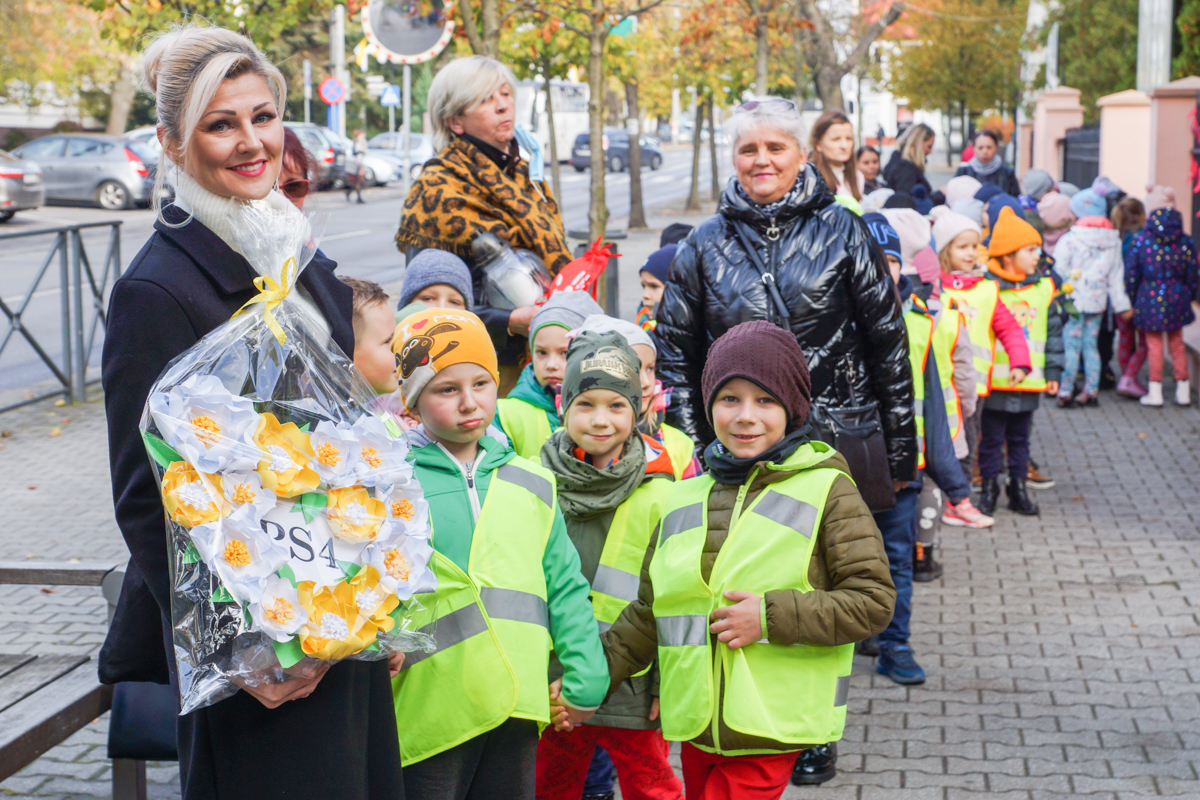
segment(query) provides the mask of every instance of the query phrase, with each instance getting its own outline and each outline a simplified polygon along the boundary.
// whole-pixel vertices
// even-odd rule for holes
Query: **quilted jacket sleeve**
[[[702,446],[713,438],[705,415],[700,388],[700,380],[707,349],[704,319],[704,297],[701,258],[697,236],[691,236],[679,245],[672,264],[662,300],[656,314],[657,324],[653,334],[657,342],[659,378],[672,392],[666,416],[668,422],[681,430]]]

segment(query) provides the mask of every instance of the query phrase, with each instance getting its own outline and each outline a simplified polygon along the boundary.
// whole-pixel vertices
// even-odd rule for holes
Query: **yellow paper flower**
[[[378,629],[388,633],[394,626],[395,622],[389,615],[399,605],[399,598],[380,584],[380,575],[373,566],[365,566],[349,581],[355,592],[355,600],[361,622],[364,626],[373,625]]]
[[[393,580],[402,581],[407,581],[411,573],[411,565],[408,560],[398,548],[391,548],[384,552],[384,567],[386,572]]]
[[[302,649],[308,655],[321,660],[338,660],[355,654],[375,643],[379,630],[390,631],[395,622],[385,614],[396,607],[399,599],[377,585],[378,574],[371,570],[369,575],[363,575],[364,570],[355,578],[362,578],[357,581],[342,581],[331,587],[325,587],[314,593],[314,583],[310,581],[301,582],[297,587],[299,600],[309,619],[298,631]],[[369,603],[378,603],[375,611],[369,618],[360,614],[356,599],[360,596]],[[374,596],[374,592],[386,596],[380,603]]]
[[[272,413],[263,413],[253,439],[261,454],[257,469],[264,488],[274,491],[278,496],[287,498],[296,497],[316,489],[320,480],[318,475],[309,465],[315,456],[309,436],[292,423],[281,424]]]
[[[1074,288],[1073,284],[1069,282],[1063,284],[1061,290],[1063,294],[1071,294]]]
[[[186,528],[212,523],[224,516],[222,508],[224,506],[220,475],[202,475],[187,463],[181,461],[171,463],[163,476],[161,487],[164,506],[172,521]]]
[[[370,497],[366,489],[360,486],[341,489],[332,489],[328,492],[326,513],[334,535],[349,543],[366,543],[375,540],[387,515],[387,508],[382,501]]]

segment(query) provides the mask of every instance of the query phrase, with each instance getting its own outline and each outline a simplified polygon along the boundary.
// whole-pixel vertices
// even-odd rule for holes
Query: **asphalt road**
[[[54,376],[22,333],[30,335],[48,358],[62,369],[62,300],[59,258],[55,255],[43,273],[42,268],[55,241],[54,235],[43,234],[0,239],[0,299],[11,313],[22,313],[20,331],[11,329],[7,316],[0,316],[0,407],[55,388]],[[403,276],[403,260],[392,243],[404,199],[399,183],[364,191],[364,205],[345,202],[342,193],[326,192],[310,197],[305,210],[328,211],[322,250],[339,264],[339,273],[389,283]],[[18,213],[10,222],[0,226],[0,236],[38,231],[57,226],[96,222],[120,221],[120,262],[124,270],[152,232],[153,214],[146,208],[113,213],[97,208],[47,205],[35,211]],[[683,148],[664,151],[664,165],[657,171],[643,170],[643,195],[646,208],[682,203],[690,187],[691,150]],[[579,173],[564,163],[561,170],[563,219],[568,230],[587,230],[588,172]],[[629,174],[609,174],[605,177],[611,219],[629,214]],[[109,245],[110,229],[106,227],[83,232],[84,250],[98,280]],[[88,380],[98,378],[103,332],[98,325],[88,363]],[[84,272],[85,341],[89,336],[96,314]],[[706,147],[700,169],[702,192],[711,180]],[[729,173],[727,152],[720,154],[723,179]],[[111,288],[111,275],[104,289]]]

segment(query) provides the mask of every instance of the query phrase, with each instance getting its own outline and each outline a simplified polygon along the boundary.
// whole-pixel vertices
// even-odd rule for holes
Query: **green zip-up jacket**
[[[609,687],[608,669],[589,597],[591,587],[582,573],[578,554],[568,535],[561,511],[555,508],[555,520],[542,560],[546,583],[551,636],[555,651],[564,668],[562,696],[571,706],[583,710],[594,710],[602,704]],[[510,447],[489,436],[481,438],[479,456],[473,464],[463,465],[438,443],[430,441],[421,428],[409,433],[415,472],[429,503],[434,533],[431,543],[437,551],[468,573],[474,528],[494,471],[518,456]]]

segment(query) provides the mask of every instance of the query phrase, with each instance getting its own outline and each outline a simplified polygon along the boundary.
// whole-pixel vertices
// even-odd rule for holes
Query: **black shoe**
[[[365,204],[365,202],[360,196],[357,200],[357,203],[360,204]]]
[[[917,542],[915,546],[913,576],[914,582],[931,582],[941,577],[943,573],[943,566],[934,559],[936,544]]]
[[[836,765],[837,755],[836,742],[812,747],[800,752],[796,760],[791,781],[793,785],[800,786],[818,785],[827,782],[836,776]]]
[[[880,647],[878,636],[872,636],[855,644],[855,653],[873,657],[879,655]]]
[[[1039,514],[1039,507],[1028,495],[1025,479],[1014,479],[1010,478],[1007,489],[1007,493],[1009,501],[1008,508],[1016,513],[1027,516],[1034,516]]]
[[[993,515],[1000,496],[999,481],[995,478],[983,479],[979,501],[976,506],[982,513],[989,516]]]
[[[1102,370],[1099,387],[1102,390],[1114,389],[1117,384],[1117,379],[1111,368],[1106,367]]]
[[[615,795],[615,791],[609,791],[604,793],[586,793],[582,795],[581,800],[614,800]]]

